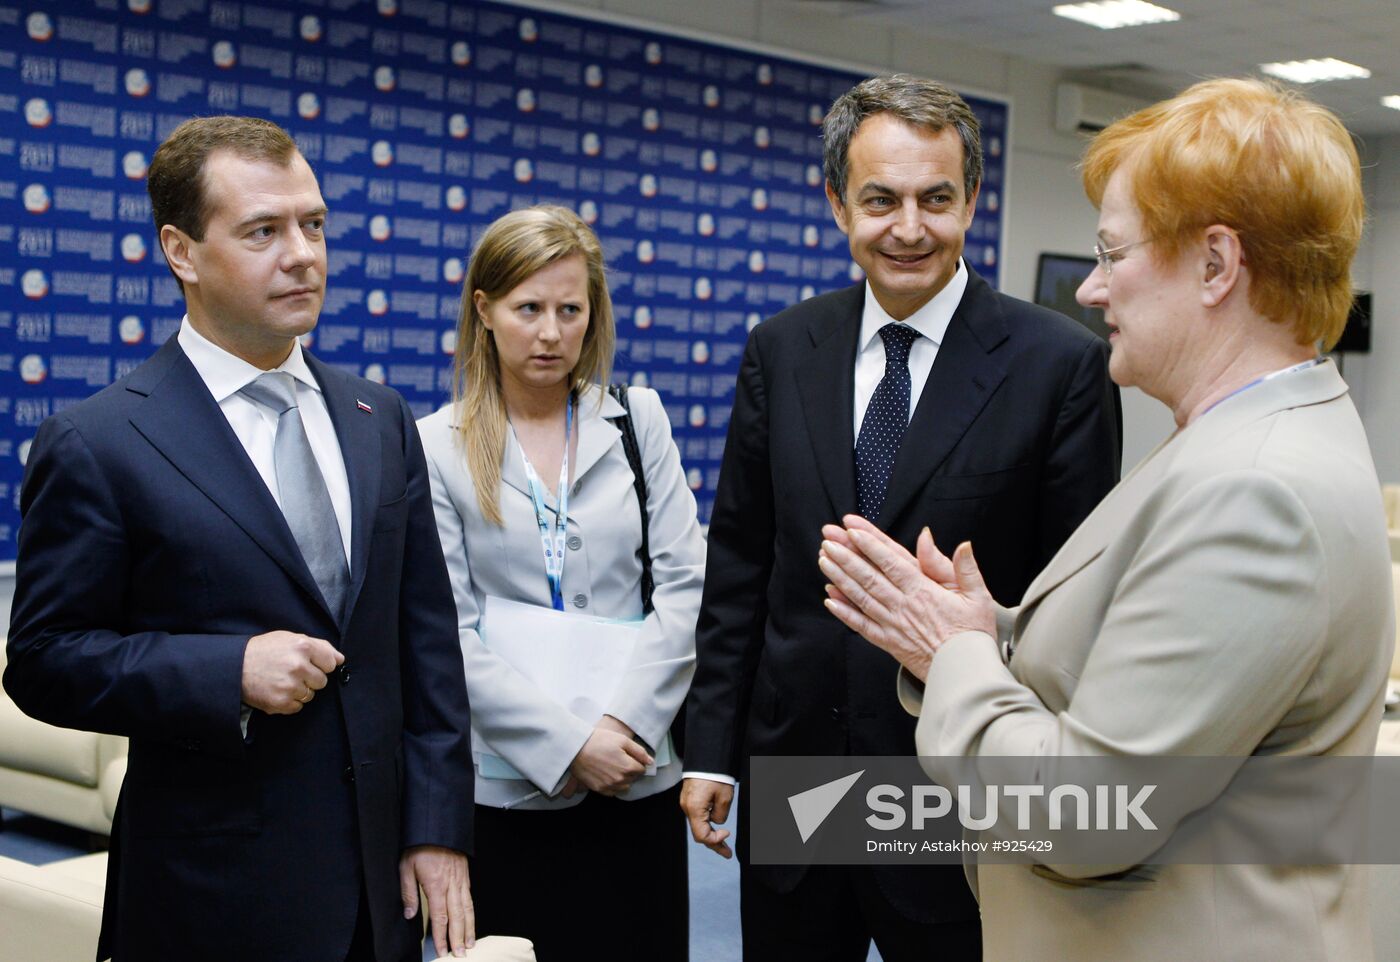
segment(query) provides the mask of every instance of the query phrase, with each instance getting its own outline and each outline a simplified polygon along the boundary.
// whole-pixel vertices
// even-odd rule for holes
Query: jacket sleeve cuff
[[[914,676],[904,667],[900,665],[897,676],[897,694],[899,702],[908,714],[917,717],[921,715],[925,684]]]

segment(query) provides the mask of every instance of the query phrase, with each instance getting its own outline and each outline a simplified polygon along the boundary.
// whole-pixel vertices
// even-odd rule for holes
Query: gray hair
[[[979,122],[966,102],[953,90],[938,82],[905,74],[894,74],[865,80],[838,98],[824,119],[822,131],[825,177],[838,199],[844,204],[847,182],[849,144],[863,121],[874,114],[889,113],[908,124],[937,133],[951,125],[957,132],[962,144],[965,198],[970,198],[980,184],[983,169]]]

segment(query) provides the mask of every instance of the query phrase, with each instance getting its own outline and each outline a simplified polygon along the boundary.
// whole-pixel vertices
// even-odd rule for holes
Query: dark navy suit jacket
[[[24,712],[52,724],[130,736],[129,767],[116,814],[100,952],[136,962],[196,955],[210,960],[341,960],[349,947],[363,888],[380,960],[418,959],[419,923],[403,920],[396,868],[403,847],[427,843],[470,851],[473,790],[468,708],[454,605],[435,525],[424,458],[409,409],[395,392],[306,358],[321,387],[346,465],[352,503],[351,587],[342,619],[330,615],[276,503],[194,367],[173,338],[128,377],[44,422],[27,463],[5,687]],[[239,728],[242,658],[248,637],[279,628],[326,639],[345,655],[345,664],[303,711],[290,717],[253,712],[246,741]]]
[[[709,531],[706,581],[697,631],[697,667],[689,698],[686,769],[746,777],[751,755],[914,755],[914,720],[896,701],[897,662],[844,627],[823,608],[825,578],[817,565],[822,526],[856,510],[852,377],[865,296],[864,284],[810,299],[763,322],[751,333],[743,359]],[[971,540],[987,584],[999,602],[1014,605],[1032,579],[1119,478],[1120,450],[1116,397],[1107,373],[1107,344],[1060,314],[999,294],[972,271],[898,452],[881,514],[872,521],[911,550],[922,527],[929,526],[939,547],[949,555],[961,541]],[[875,876],[891,904],[906,916],[928,922],[976,919],[977,909],[959,867],[880,867]],[[802,866],[754,865],[752,875],[779,891],[792,890],[804,873]],[[740,805],[739,856],[747,860],[746,805]]]

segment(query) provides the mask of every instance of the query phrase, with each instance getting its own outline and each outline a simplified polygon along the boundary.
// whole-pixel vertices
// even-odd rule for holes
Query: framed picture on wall
[[[1093,257],[1047,253],[1039,255],[1034,297],[1035,303],[1050,308],[1078,321],[1097,335],[1107,340],[1108,330],[1101,310],[1082,307],[1075,299],[1076,292],[1095,267],[1096,262]]]

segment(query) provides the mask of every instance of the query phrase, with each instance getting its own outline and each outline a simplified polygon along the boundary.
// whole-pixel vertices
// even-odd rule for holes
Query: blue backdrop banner
[[[93,0],[89,3],[0,6],[0,195],[10,211],[0,228],[0,560],[14,560],[22,465],[39,422],[128,373],[178,328],[184,305],[156,241],[143,179],[152,152],[177,124],[192,116],[234,112],[265,117],[286,126],[317,173],[328,207],[329,283],[320,325],[304,341],[323,360],[399,389],[420,416],[447,401],[461,284],[472,245],[492,219],[513,208],[547,201],[572,207],[599,232],[607,254],[618,325],[618,375],[662,393],[704,522],[717,478],[738,363],[749,329],[795,301],[861,280],[822,193],[820,122],[830,102],[862,77],[795,59],[525,7],[432,0],[327,0],[273,4],[214,0]],[[1005,103],[968,97],[983,126],[986,174],[965,255],[981,274],[997,284],[1008,116]]]

